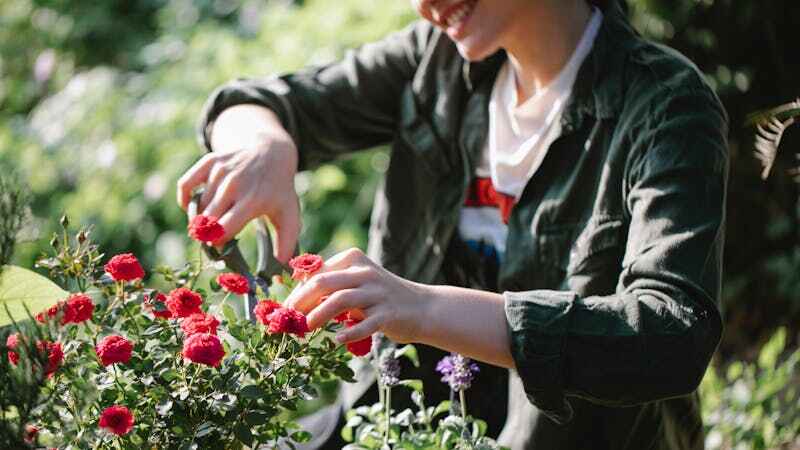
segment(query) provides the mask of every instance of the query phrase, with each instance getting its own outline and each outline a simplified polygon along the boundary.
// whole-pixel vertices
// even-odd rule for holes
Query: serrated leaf
[[[7,265],[1,267],[0,276],[0,327],[10,324],[12,320],[21,321],[29,319],[25,306],[33,315],[48,308],[69,295],[69,293],[63,290],[51,281],[35,272],[17,266]]]

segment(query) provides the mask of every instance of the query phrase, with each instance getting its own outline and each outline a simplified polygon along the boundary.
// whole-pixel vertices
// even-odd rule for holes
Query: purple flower
[[[450,385],[451,389],[455,391],[462,391],[470,388],[475,373],[479,372],[479,367],[468,358],[456,353],[451,353],[451,355],[445,357],[439,361],[435,370],[442,374],[441,381]]]
[[[391,355],[391,353],[388,353],[381,356],[378,366],[378,370],[381,384],[387,387],[396,386],[400,381],[399,377],[401,369],[399,360]]]

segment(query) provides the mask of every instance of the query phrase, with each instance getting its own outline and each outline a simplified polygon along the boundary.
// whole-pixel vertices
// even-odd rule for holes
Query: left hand
[[[359,249],[351,249],[337,254],[326,261],[323,267],[306,282],[291,293],[285,304],[307,315],[309,328],[314,329],[323,325],[342,312],[356,310],[363,312],[364,320],[352,327],[340,331],[335,338],[341,343],[357,341],[379,331],[394,341],[402,343],[417,341],[422,333],[421,326],[430,302],[429,287],[400,278],[374,263]]]

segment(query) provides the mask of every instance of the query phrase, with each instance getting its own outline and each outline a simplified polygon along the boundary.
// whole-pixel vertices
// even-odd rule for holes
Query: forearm
[[[514,368],[514,363],[511,354],[508,327],[504,309],[504,300],[502,295],[495,293],[450,286],[424,286],[431,296],[426,317],[421,318],[420,342],[429,345],[446,350],[456,352],[479,361],[507,368]]]

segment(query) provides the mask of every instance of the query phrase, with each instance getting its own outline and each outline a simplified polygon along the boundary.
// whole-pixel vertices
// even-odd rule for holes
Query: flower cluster
[[[44,404],[26,417],[19,437],[37,449],[43,441],[83,448],[154,448],[177,449],[192,441],[200,448],[250,448],[281,439],[300,441],[303,433],[291,431],[284,417],[311,391],[306,384],[352,378],[352,371],[347,367],[348,355],[331,338],[337,324],[327,324],[311,333],[305,315],[280,303],[297,285],[286,273],[274,279],[269,289],[237,273],[220,273],[209,284],[210,292],[198,285],[204,271],[214,266],[201,260],[182,269],[159,268],[152,272],[170,287],[160,291],[146,288],[144,277],[149,274],[132,253],[117,254],[102,264],[102,256],[88,241],[88,234],[83,231],[71,240],[66,236],[53,242],[59,256],[45,260],[53,278],[80,289],[35,316],[40,321],[22,326],[5,340],[10,366],[37,374]],[[226,233],[215,218],[197,216],[189,226],[190,235],[205,244],[216,242]],[[238,317],[235,303],[241,299],[213,295],[219,285],[227,294],[263,296],[253,312],[260,325]],[[294,260],[296,276],[306,281],[323,266],[321,257],[307,254]],[[242,420],[231,421],[231,410]],[[353,314],[348,323],[364,317]],[[80,253],[89,247],[92,253]]]
[[[473,380],[475,373],[479,372],[479,367],[468,358],[455,353],[445,357],[439,361],[435,370],[442,374],[442,382],[449,384],[452,390],[457,391],[463,391],[469,389]]]

